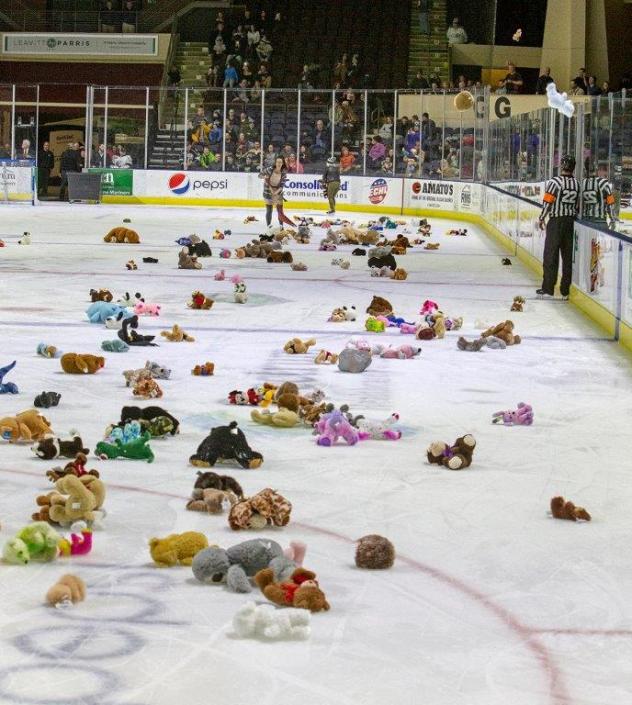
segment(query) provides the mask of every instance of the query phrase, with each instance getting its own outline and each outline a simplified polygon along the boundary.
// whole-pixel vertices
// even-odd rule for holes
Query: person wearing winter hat
[[[327,161],[327,165],[322,178],[322,183],[325,197],[328,199],[330,208],[328,214],[335,214],[336,201],[335,203],[336,196],[340,189],[340,166],[335,157],[331,156]]]

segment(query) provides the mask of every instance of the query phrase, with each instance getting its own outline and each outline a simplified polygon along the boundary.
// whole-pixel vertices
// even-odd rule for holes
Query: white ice
[[[0,210],[0,366],[17,359],[17,368],[7,377],[19,385],[20,394],[0,396],[0,417],[31,407],[35,395],[45,389],[63,393],[60,406],[45,412],[60,435],[76,427],[92,449],[123,406],[134,402],[121,370],[142,366],[147,358],[173,367],[161,404],[182,421],[181,435],[153,442],[155,463],[91,461],[108,484],[106,530],[96,532],[90,556],[21,567],[0,565],[0,702],[2,705],[629,705],[632,701],[630,359],[569,304],[533,300],[539,281],[514,258],[512,267],[500,265],[505,252],[471,226],[467,238],[448,237],[445,232],[463,224],[432,219],[434,240],[442,244],[434,253],[416,248],[400,260],[410,273],[406,282],[369,278],[365,258],[353,257],[349,272],[331,266],[332,253],[317,252],[317,236],[310,245],[291,245],[295,257],[310,266],[301,273],[262,260],[219,260],[219,245],[235,248],[261,231],[261,224],[242,225],[246,211],[149,207],[7,206]],[[237,418],[250,443],[266,460],[259,471],[222,468],[239,479],[248,495],[273,486],[293,502],[292,522],[283,530],[265,532],[285,546],[291,539],[308,543],[306,566],[316,571],[333,609],[313,616],[309,642],[263,644],[232,638],[231,618],[247,597],[196,583],[189,568],[154,569],[146,546],[149,537],[196,529],[223,547],[253,537],[230,531],[225,516],[206,516],[184,510],[196,473],[186,460],[211,427]],[[363,312],[373,293],[388,297],[398,314],[413,321],[424,298],[436,300],[447,314],[464,317],[466,337],[474,337],[477,318],[490,324],[512,317],[524,343],[504,351],[458,352],[455,333],[425,344],[416,361],[376,360],[362,376],[312,364],[312,356],[286,356],[282,344],[292,336],[317,337],[317,347],[338,352],[352,335],[362,335],[364,317],[358,323],[326,323],[333,306],[354,305]],[[305,391],[320,387],[338,404],[349,403],[354,412],[381,419],[397,410],[405,434],[399,442],[366,441],[355,447],[318,448],[308,430],[276,430],[252,424],[248,408],[228,406],[226,393],[235,388],[294,379]],[[177,322],[197,338],[195,343],[132,349],[128,354],[107,354],[106,368],[89,378],[63,375],[58,362],[34,355],[39,341],[66,351],[99,352],[101,340],[115,336],[101,326],[86,322],[89,288],[109,287],[116,295],[136,291],[164,307],[160,320],[143,320],[142,329],[156,332]],[[43,473],[54,464],[35,459],[28,447],[3,443],[0,449],[0,540],[3,542],[30,520],[36,496],[51,489]],[[426,464],[425,449],[433,439],[451,442],[466,431],[478,439],[472,468],[457,473]],[[216,227],[235,233],[224,243],[213,242],[214,255],[200,272],[177,271],[174,239],[193,232],[209,238]],[[390,537],[399,552],[396,565],[389,571],[359,571],[354,565],[354,540],[371,532]],[[45,591],[61,574],[74,571],[89,583],[86,602],[67,611],[44,606]],[[547,515],[550,498],[559,493],[592,512],[593,521],[583,525],[554,520]],[[532,403],[536,423],[527,429],[490,424],[492,412]],[[142,236],[143,245],[104,245],[102,236],[126,216]],[[213,280],[219,268],[244,275],[251,298],[246,306],[232,304],[232,284]],[[196,288],[218,300],[211,311],[191,311],[185,306]],[[194,364],[210,360],[217,366],[214,378],[196,378],[189,374]],[[529,297],[525,312],[509,314],[515,294]],[[385,333],[380,341],[395,344],[411,341],[397,333]],[[22,231],[31,231],[33,245],[16,245]],[[125,270],[125,262],[133,257],[140,271]],[[157,256],[159,264],[142,264],[142,256]]]

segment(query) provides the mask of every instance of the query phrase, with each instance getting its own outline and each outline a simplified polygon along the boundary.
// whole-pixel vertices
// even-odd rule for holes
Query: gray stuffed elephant
[[[250,580],[258,571],[268,567],[273,569],[277,581],[281,582],[288,579],[296,567],[296,563],[285,556],[281,547],[277,542],[267,539],[251,539],[235,545],[227,549],[212,547],[204,549],[196,554],[192,563],[192,570],[195,578],[201,582],[212,584],[218,584],[225,583],[229,590],[234,592],[245,593],[252,591],[252,586]]]

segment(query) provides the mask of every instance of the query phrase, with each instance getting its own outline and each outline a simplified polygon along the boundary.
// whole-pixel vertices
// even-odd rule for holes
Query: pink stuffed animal
[[[400,440],[402,433],[398,430],[391,427],[400,419],[399,414],[394,413],[385,421],[371,421],[362,417],[357,421],[359,432],[360,440],[376,439],[377,440]]]
[[[231,254],[231,250],[225,248],[221,250],[220,254],[220,258],[230,258],[232,253]]]
[[[423,316],[433,313],[439,309],[439,307],[437,303],[431,300],[425,300],[419,313]]]
[[[376,343],[371,343],[363,338],[352,338],[346,345],[347,348],[349,348],[371,352],[372,356],[380,356],[385,349],[383,345]]]
[[[532,425],[534,416],[531,405],[521,402],[519,403],[516,411],[500,411],[493,414],[492,423],[497,424],[510,425]]]
[[[225,270],[222,269],[214,275],[214,280],[217,281],[224,281],[225,279]]]
[[[417,330],[418,326],[414,324],[404,323],[399,326],[400,332],[400,333],[405,334],[415,334]]]
[[[317,441],[318,445],[327,447],[332,446],[336,443],[339,438],[343,439],[350,445],[355,445],[359,439],[358,431],[352,426],[341,411],[336,410],[329,413],[323,414],[314,426],[316,432],[318,436]]]
[[[134,309],[134,313],[137,315],[141,315],[143,314],[153,316],[159,316],[160,314],[161,306],[157,304],[153,304],[140,301],[135,304]]]
[[[381,353],[381,358],[394,359],[412,359],[421,353],[421,348],[415,348],[409,345],[403,345],[396,348],[388,348]]]
[[[283,550],[283,555],[290,560],[294,562],[297,567],[302,567],[307,548],[306,544],[299,541],[291,541],[289,547]]]

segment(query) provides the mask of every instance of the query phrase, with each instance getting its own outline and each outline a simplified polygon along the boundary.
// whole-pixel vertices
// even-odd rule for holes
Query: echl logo
[[[381,178],[374,180],[369,189],[369,199],[372,204],[378,204],[383,202],[388,192],[388,185],[385,179]]]

